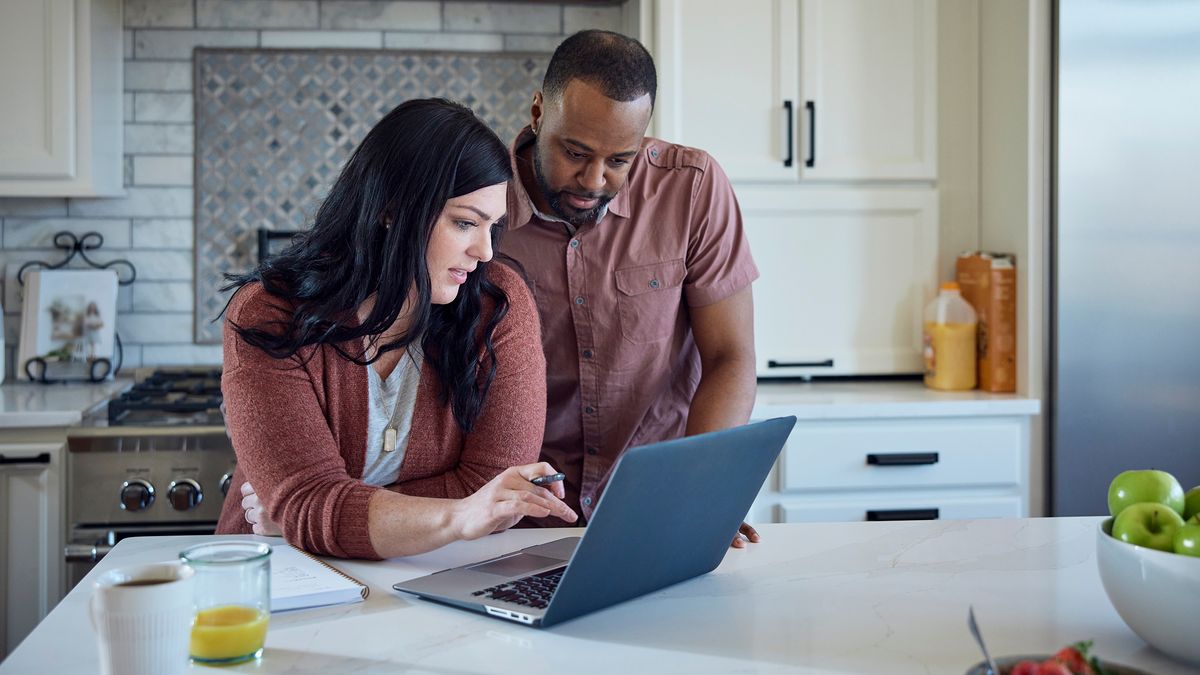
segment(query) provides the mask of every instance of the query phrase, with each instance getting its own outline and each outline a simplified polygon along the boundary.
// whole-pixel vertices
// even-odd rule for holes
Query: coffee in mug
[[[90,604],[90,617],[97,633],[101,673],[126,675],[185,673],[188,668],[188,642],[195,615],[194,592],[194,570],[178,563],[159,563],[117,569],[106,572],[95,582]]]

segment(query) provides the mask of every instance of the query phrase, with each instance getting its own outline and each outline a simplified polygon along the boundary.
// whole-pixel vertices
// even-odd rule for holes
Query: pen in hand
[[[530,479],[530,482],[539,486],[544,486],[554,482],[563,481],[566,477],[564,473],[559,472],[559,473],[544,475]]]

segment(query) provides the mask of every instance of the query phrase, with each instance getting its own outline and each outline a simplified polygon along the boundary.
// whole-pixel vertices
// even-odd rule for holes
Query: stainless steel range
[[[71,431],[68,438],[67,485],[68,543],[65,550],[69,588],[73,587],[118,540],[136,535],[213,534],[236,461],[221,414],[220,370],[164,369],[140,373],[136,384]]]

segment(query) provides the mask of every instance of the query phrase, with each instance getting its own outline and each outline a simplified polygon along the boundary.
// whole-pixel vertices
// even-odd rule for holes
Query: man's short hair
[[[608,98],[623,102],[633,101],[649,93],[652,107],[656,98],[657,78],[653,59],[643,45],[636,40],[614,32],[599,30],[587,30],[578,32],[564,40],[553,53],[543,81],[543,96],[556,97],[561,95],[571,80],[578,79],[598,88]]]

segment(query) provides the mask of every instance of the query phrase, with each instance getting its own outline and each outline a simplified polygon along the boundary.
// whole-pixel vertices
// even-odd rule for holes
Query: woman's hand
[[[252,530],[254,534],[266,536],[282,536],[281,529],[272,521],[268,518],[250,482],[246,481],[240,487],[243,498],[241,503],[246,521],[252,525]]]
[[[539,518],[553,515],[568,522],[575,522],[579,516],[562,501],[566,493],[560,481],[553,483],[548,487],[541,487],[529,482],[535,477],[556,473],[555,469],[546,462],[530,464],[508,468],[473,494],[457,502],[452,515],[452,522],[459,539],[476,539],[488,534],[510,528],[525,516]]]

